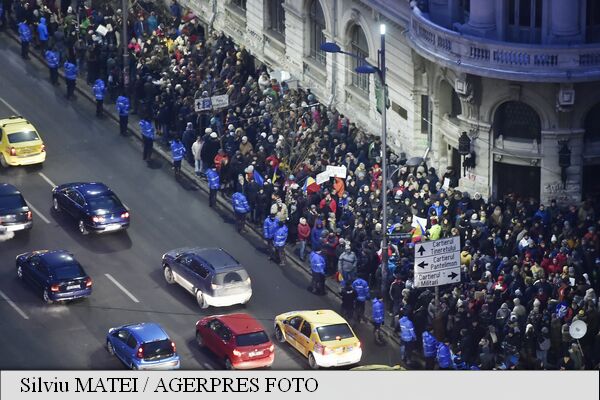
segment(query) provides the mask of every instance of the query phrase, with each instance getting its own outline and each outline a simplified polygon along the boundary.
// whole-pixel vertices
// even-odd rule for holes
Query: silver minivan
[[[165,279],[169,284],[177,283],[194,295],[201,308],[206,308],[210,306],[220,307],[238,304],[246,304],[250,299],[252,295],[251,280],[247,272],[235,258],[221,248],[179,248],[165,253],[162,258],[162,266]]]

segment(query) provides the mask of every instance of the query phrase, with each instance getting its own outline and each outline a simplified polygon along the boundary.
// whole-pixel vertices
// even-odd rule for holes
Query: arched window
[[[351,57],[352,85],[368,93],[369,91],[369,74],[359,74],[354,71],[359,66],[364,64],[363,60],[367,58],[369,54],[366,37],[361,27],[357,25],[353,25],[351,32],[351,52],[357,56],[358,58]]]
[[[584,140],[587,142],[596,141],[600,141],[600,103],[598,103],[589,111],[585,119],[584,127],[585,131]]]
[[[494,120],[493,124],[495,137],[501,135],[506,139],[518,139],[526,141],[536,140],[539,144],[541,140],[541,121],[536,111],[531,107],[523,102],[515,101],[509,101],[500,105],[496,111],[494,116]]]
[[[269,24],[269,29],[279,34],[284,35],[285,31],[285,21],[284,10],[283,6],[284,0],[268,0]]]
[[[322,7],[319,0],[312,0],[310,8],[310,56],[320,63],[325,65],[326,55],[320,48],[321,43],[326,42],[323,33],[325,29],[325,20]]]

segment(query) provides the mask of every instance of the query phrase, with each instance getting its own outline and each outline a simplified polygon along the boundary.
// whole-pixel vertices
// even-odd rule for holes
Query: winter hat
[[[210,132],[210,137],[214,139],[218,138],[217,137],[217,133],[216,132],[212,132],[211,134]]]
[[[210,128],[206,128],[205,131],[206,134],[208,134],[212,133],[212,129]]]

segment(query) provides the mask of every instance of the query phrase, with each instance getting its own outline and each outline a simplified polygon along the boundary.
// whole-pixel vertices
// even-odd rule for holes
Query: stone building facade
[[[363,56],[372,64],[377,65],[380,23],[386,24],[386,61],[390,108],[388,112],[388,142],[391,147],[410,156],[427,155],[427,163],[443,171],[450,164],[461,173],[460,187],[471,192],[478,191],[486,197],[499,197],[513,191],[548,202],[551,198],[563,203],[578,201],[600,191],[600,132],[600,0],[421,0],[410,2],[406,0],[180,0],[181,4],[193,9],[206,25],[225,32],[271,68],[288,71],[300,86],[311,89],[322,102],[333,105],[353,121],[375,134],[380,133],[381,119],[375,108],[375,77],[353,73],[358,61],[345,55],[320,52],[319,44],[324,41],[334,41],[345,51]],[[462,131],[470,137],[473,166],[463,169],[463,157],[458,154],[458,139]],[[561,149],[570,151],[569,167],[561,168],[558,157]]]

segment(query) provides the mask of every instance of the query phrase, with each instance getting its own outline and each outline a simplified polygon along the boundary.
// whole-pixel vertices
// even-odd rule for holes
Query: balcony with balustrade
[[[411,13],[407,38],[417,53],[429,60],[458,71],[491,78],[519,81],[540,82],[580,82],[600,80],[600,44],[554,45],[542,45],[505,42],[467,35],[442,27],[431,21],[426,13],[422,13],[418,7],[414,7]]]

